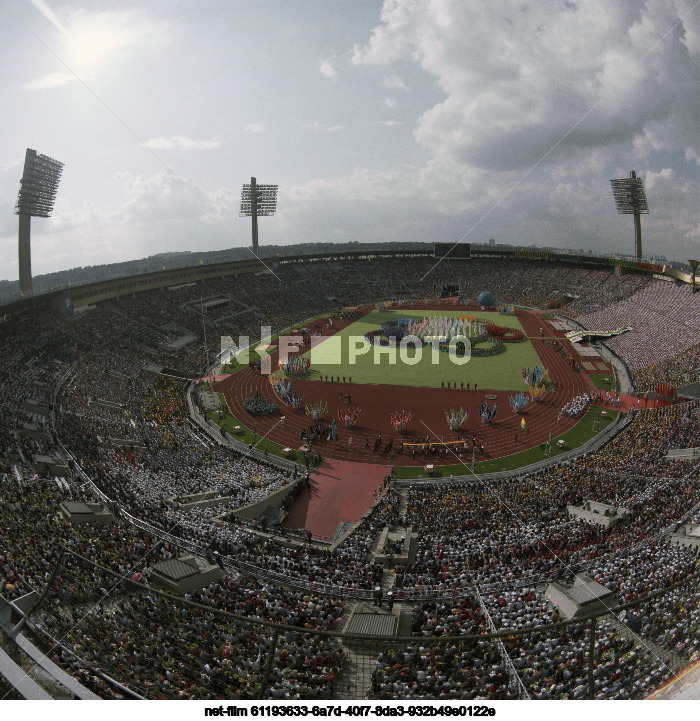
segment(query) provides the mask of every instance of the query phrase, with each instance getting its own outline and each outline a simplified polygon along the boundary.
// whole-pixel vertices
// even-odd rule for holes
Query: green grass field
[[[596,386],[598,388],[606,391],[615,389],[614,375],[612,372],[607,374],[588,374],[588,376]]]
[[[255,437],[253,431],[244,425],[230,413],[225,397],[224,393],[217,393],[221,405],[222,417],[218,418],[216,411],[212,410],[207,412],[207,417],[230,434],[234,438],[239,441],[252,446],[255,438],[255,448],[263,451],[267,451],[271,454],[297,462],[303,462],[303,455],[295,449],[289,454],[284,454],[282,446],[258,435]],[[236,431],[236,427],[241,429]]]
[[[320,343],[305,354],[311,358],[311,370],[307,377],[311,380],[327,375],[352,377],[352,383],[402,385],[418,387],[440,387],[442,382],[477,384],[481,390],[525,390],[521,372],[523,367],[541,364],[538,355],[528,339],[515,343],[506,343],[504,352],[494,356],[471,358],[465,365],[460,365],[447,353],[433,350],[426,346],[418,350],[406,350],[403,359],[398,349],[382,349],[368,344],[363,340],[366,332],[379,329],[382,322],[408,317],[420,319],[426,317],[457,317],[464,315],[464,311],[429,311],[409,312],[401,310],[392,310],[383,312],[374,311]],[[496,325],[523,330],[516,317],[482,312],[476,316],[484,320],[491,319]]]

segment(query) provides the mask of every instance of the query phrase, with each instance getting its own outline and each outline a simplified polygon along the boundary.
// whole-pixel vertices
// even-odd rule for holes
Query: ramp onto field
[[[301,492],[291,507],[283,525],[289,529],[304,528],[316,536],[325,537],[330,540],[334,535],[340,524],[346,522],[355,523],[367,512],[374,502],[373,492],[378,491],[389,470],[386,465],[350,462],[327,459],[310,476],[310,487]]]

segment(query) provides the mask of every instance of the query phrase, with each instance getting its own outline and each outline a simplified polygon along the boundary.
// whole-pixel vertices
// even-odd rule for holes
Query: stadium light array
[[[649,214],[649,209],[642,179],[636,177],[636,171],[632,170],[629,178],[616,179],[610,180],[618,214],[630,214],[634,215],[635,233],[635,255],[638,261],[642,259],[641,214]]]
[[[30,231],[31,216],[49,218],[53,209],[57,191],[64,164],[27,147],[23,174],[15,208],[15,214],[19,215],[18,250],[20,294],[32,294]]]
[[[255,177],[251,177],[251,183],[242,185],[240,212],[239,217],[252,217],[252,244],[254,257],[258,257],[258,235],[257,218],[260,216],[271,216],[275,214],[276,210],[278,190],[278,185],[257,185]]]

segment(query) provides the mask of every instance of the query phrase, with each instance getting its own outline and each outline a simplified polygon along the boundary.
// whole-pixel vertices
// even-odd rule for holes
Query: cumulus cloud
[[[67,73],[53,73],[42,75],[22,85],[21,88],[28,90],[40,90],[50,88],[58,87],[75,82],[76,78],[73,74]]]
[[[485,7],[453,0],[386,0],[380,21],[366,45],[354,47],[354,64],[386,68],[399,61],[414,60],[439,83],[446,96],[442,102],[424,112],[414,132],[417,141],[434,152],[459,156],[465,164],[492,170],[526,168],[551,151],[558,156],[568,149],[610,147],[632,142],[648,128],[674,129],[679,142],[696,147],[699,139],[691,137],[699,119],[697,32],[687,27],[698,22],[692,14],[674,28],[674,24],[691,6],[684,0],[650,0],[644,7],[598,0],[579,5],[554,1],[528,5],[510,0],[496,0]]]
[[[216,149],[221,147],[221,143],[219,139],[205,140],[197,140],[184,136],[174,136],[169,138],[157,137],[151,139],[144,144],[153,150],[164,150],[171,149],[189,151],[196,151]]]
[[[319,69],[320,73],[326,77],[331,78],[335,77],[336,72],[331,62],[327,60],[323,60],[320,64]]]
[[[700,155],[695,149],[691,148],[687,148],[685,152],[685,160],[688,162],[693,162],[700,165]]]
[[[134,175],[127,172],[119,172],[116,177],[122,184],[127,198],[126,211],[129,219],[133,221],[174,220],[197,218],[209,212],[208,196],[193,180],[182,178],[169,169],[164,169],[152,176]]]
[[[54,210],[47,223],[52,233],[63,233],[69,231],[79,232],[80,227],[95,227],[105,223],[112,223],[119,222],[120,218],[119,213],[113,209],[98,208],[92,201],[86,201],[79,206],[75,206],[59,197],[56,202]]]
[[[515,242],[526,231],[530,242],[585,246],[607,251],[618,228],[608,178],[626,176],[631,167],[650,179],[650,203],[657,209],[645,222],[649,237],[697,238],[698,161],[700,154],[700,19],[690,0],[650,0],[642,5],[596,0],[583,3],[548,0],[535,4],[512,0],[496,0],[487,4],[466,3],[461,0],[384,0],[380,21],[364,43],[355,46],[351,62],[366,73],[377,70],[377,86],[395,91],[408,90],[402,78],[411,64],[433,80],[444,97],[422,111],[414,126],[414,139],[427,153],[424,167],[398,167],[390,172],[357,171],[345,179],[316,179],[293,191],[303,197],[319,198],[334,193],[361,200],[404,199],[427,212],[462,218],[467,232],[494,223]],[[684,156],[690,178],[660,170],[676,161]],[[660,198],[678,197],[675,214],[659,208],[653,196],[658,190]]]
[[[245,129],[247,132],[256,133],[264,132],[265,128],[264,123],[250,123],[245,126]]]
[[[396,72],[392,72],[392,73],[384,75],[383,80],[383,85],[386,89],[396,91],[408,91],[408,87],[404,81]]]
[[[234,217],[238,217],[240,205],[240,189],[221,188],[209,194],[208,193],[207,210],[200,218],[202,222],[209,226],[228,221]]]

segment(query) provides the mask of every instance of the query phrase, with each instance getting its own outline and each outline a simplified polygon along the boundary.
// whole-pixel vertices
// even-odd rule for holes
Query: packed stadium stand
[[[46,660],[76,680],[75,697],[174,699],[644,699],[700,659],[699,543],[674,543],[679,527],[700,524],[700,467],[694,458],[666,458],[670,450],[700,448],[699,401],[683,399],[629,413],[608,443],[573,458],[487,480],[468,474],[449,480],[386,482],[363,519],[334,543],[284,531],[235,514],[304,483],[304,466],[223,443],[216,432],[195,421],[206,385],[193,382],[211,371],[223,334],[259,339],[261,325],[278,332],[318,315],[381,301],[439,299],[443,287],[458,285],[460,299],[471,302],[487,287],[501,303],[546,310],[589,330],[633,329],[605,343],[612,357],[628,371],[638,395],[692,381],[700,363],[700,304],[687,284],[654,276],[660,270],[528,257],[480,257],[435,266],[434,258],[396,253],[371,257],[323,257],[273,265],[273,272],[222,272],[221,276],[144,280],[144,286],[118,289],[113,282],[71,292],[76,312],[63,312],[64,294],[13,303],[3,311],[0,401],[0,616],[4,637],[35,644]],[[194,556],[191,574],[219,567],[217,580],[179,592],[158,583],[154,566]],[[586,500],[628,511],[626,523],[592,523],[568,512]],[[95,503],[111,516],[108,523],[75,521]],[[553,589],[579,604],[575,615],[553,601]],[[214,503],[187,503],[190,495],[210,493]],[[596,598],[576,595],[582,584]]]

